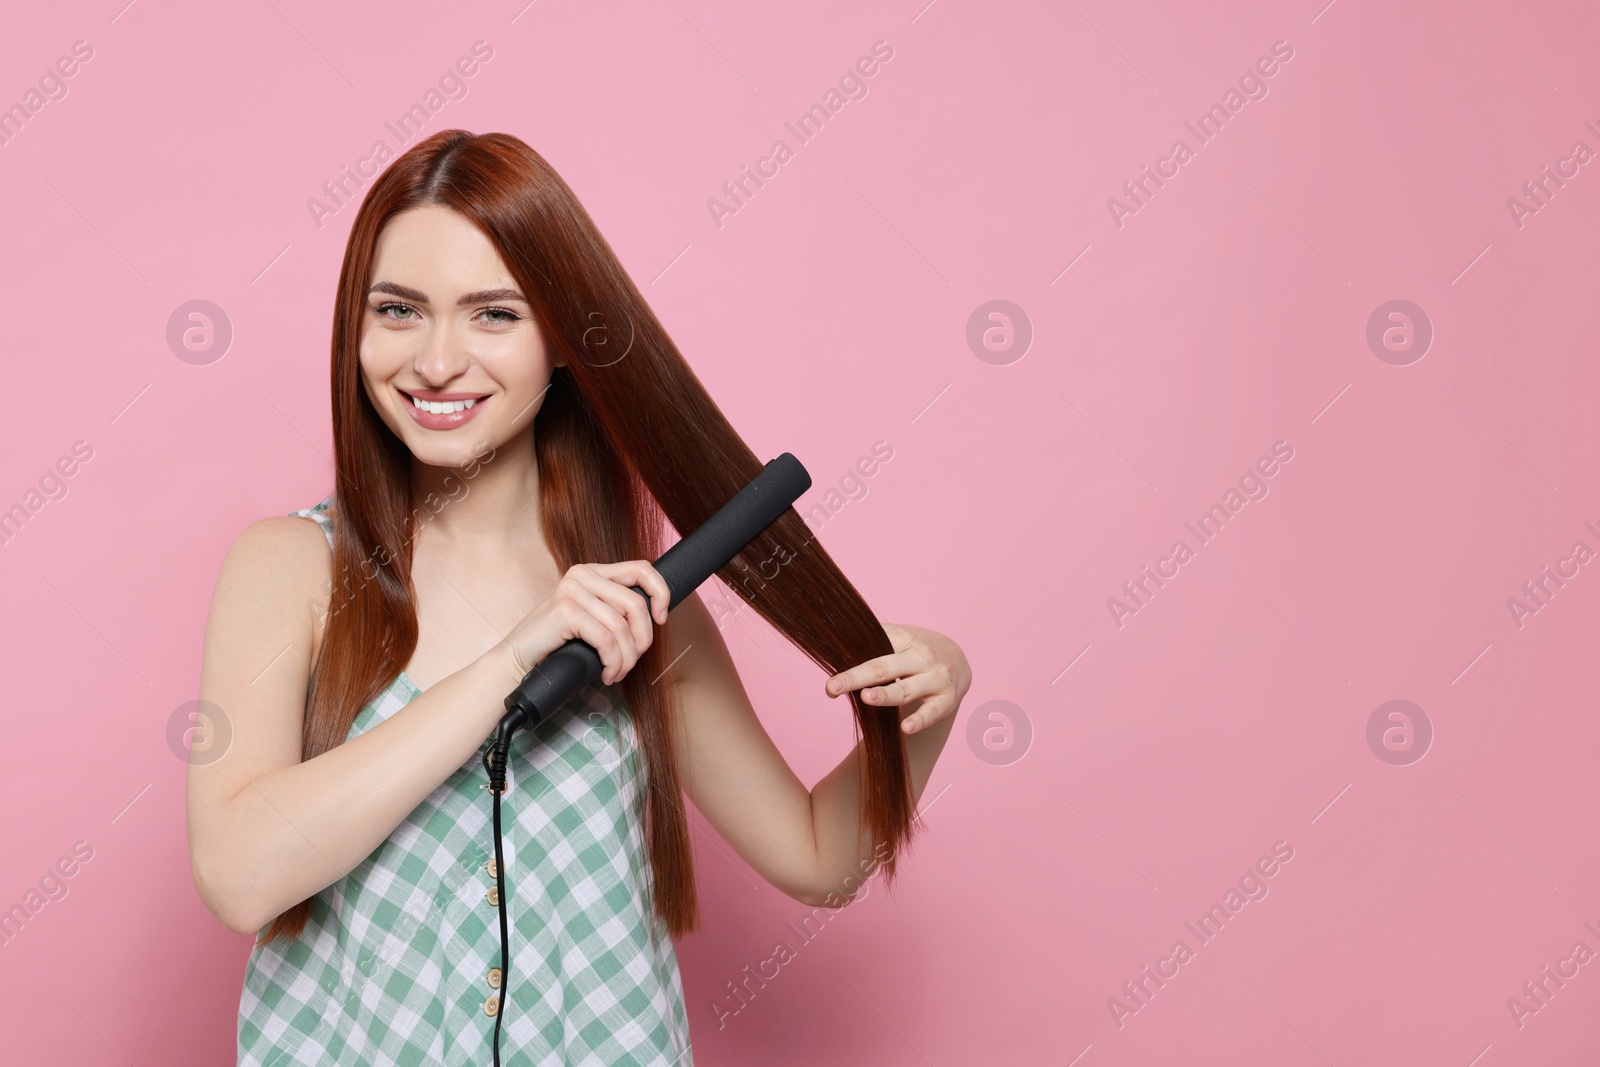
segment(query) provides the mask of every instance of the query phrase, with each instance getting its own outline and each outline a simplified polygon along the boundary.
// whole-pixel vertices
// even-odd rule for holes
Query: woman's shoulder
[[[262,517],[250,522],[235,537],[223,565],[223,573],[242,572],[275,577],[274,585],[295,590],[314,589],[324,583],[331,569],[329,521],[332,497],[313,505],[287,514]]]
[[[314,650],[320,636],[316,621],[326,613],[332,570],[332,556],[325,537],[312,521],[292,514],[259,518],[248,523],[235,537],[219,569],[207,623],[207,655],[245,658],[263,650],[268,658],[288,645],[304,647],[308,639]]]

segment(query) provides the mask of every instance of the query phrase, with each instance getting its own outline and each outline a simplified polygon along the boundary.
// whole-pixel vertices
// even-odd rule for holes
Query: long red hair
[[[326,629],[303,720],[302,759],[310,759],[343,742],[357,713],[396,679],[416,648],[418,629],[411,574],[413,525],[409,450],[386,426],[367,397],[359,370],[359,341],[376,242],[388,219],[420,204],[442,204],[464,215],[488,237],[526,298],[552,354],[564,353],[534,424],[544,530],[557,566],[658,557],[666,518],[681,534],[691,532],[756,475],[763,465],[714,404],[568,185],[540,155],[513,135],[451,129],[429,136],[396,159],[373,184],[354,219],[340,274],[332,330],[331,391],[338,520],[334,525],[334,584]],[[719,573],[719,578],[830,675],[894,650],[871,609],[791,507]],[[645,757],[649,789],[645,831],[655,885],[653,909],[675,939],[696,928],[698,915],[688,828],[662,689],[647,684],[664,670],[662,643],[649,647],[621,684]],[[886,886],[892,884],[898,855],[912,837],[914,804],[902,732],[894,709],[868,706],[851,693],[858,740],[864,739],[865,761],[859,828],[874,845]],[[311,913],[310,897],[277,916],[261,940],[298,937]]]

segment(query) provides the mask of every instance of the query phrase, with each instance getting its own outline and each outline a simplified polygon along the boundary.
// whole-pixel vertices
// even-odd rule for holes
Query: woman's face
[[[534,421],[555,364],[548,352],[531,310],[490,241],[462,215],[442,205],[428,204],[394,215],[379,235],[361,329],[360,362],[364,384],[375,410],[422,464],[461,468],[499,448]]]

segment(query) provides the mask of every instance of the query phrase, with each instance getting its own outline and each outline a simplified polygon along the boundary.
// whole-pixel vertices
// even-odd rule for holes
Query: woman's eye
[[[403,318],[402,316],[387,315],[388,309],[397,309],[410,312],[415,311],[407,305],[393,302],[387,302],[378,306],[374,309],[375,313],[382,317]]]
[[[484,315],[493,315],[498,314],[506,317],[490,320],[497,323],[506,323],[520,320],[520,316],[503,308],[490,308],[485,310]]]

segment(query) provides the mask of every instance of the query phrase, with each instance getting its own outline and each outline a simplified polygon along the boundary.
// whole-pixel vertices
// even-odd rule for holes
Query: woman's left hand
[[[971,684],[971,670],[963,651],[953,640],[937,632],[909,625],[883,624],[896,652],[869,660],[829,678],[825,689],[830,698],[859,688],[866,704],[899,707],[902,731],[911,734],[954,714]]]

